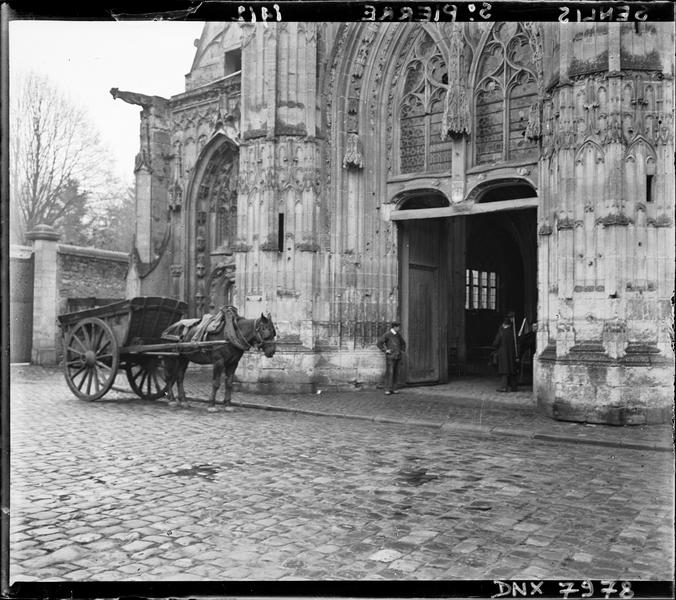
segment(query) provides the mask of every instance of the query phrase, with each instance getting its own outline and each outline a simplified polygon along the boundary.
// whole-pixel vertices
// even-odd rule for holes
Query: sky
[[[168,97],[185,91],[184,77],[189,71],[196,52],[194,41],[199,38],[204,24],[199,22],[151,22],[11,21],[9,25],[10,71],[12,76],[33,71],[45,75],[77,104],[86,110],[92,122],[98,129],[114,160],[113,171],[127,184],[132,184],[134,161],[139,145],[139,118],[140,108],[112,98],[109,91],[113,86],[123,90]]]

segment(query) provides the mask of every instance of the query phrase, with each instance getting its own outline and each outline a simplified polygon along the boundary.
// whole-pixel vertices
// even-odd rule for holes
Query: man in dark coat
[[[495,350],[497,358],[497,369],[502,378],[502,385],[497,391],[502,392],[517,391],[516,382],[517,365],[516,338],[514,329],[512,316],[508,313],[505,317],[497,333],[492,345]]]
[[[386,368],[385,381],[386,389],[385,394],[388,395],[396,393],[395,386],[397,379],[399,363],[403,353],[406,349],[406,344],[403,337],[400,332],[400,322],[392,322],[390,330],[380,337],[377,343],[377,347],[386,354]]]

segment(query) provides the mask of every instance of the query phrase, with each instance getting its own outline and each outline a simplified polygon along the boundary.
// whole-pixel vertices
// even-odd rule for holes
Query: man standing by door
[[[516,377],[517,369],[517,343],[514,328],[514,312],[509,312],[505,316],[493,342],[492,346],[495,350],[497,362],[497,369],[502,379],[502,386],[496,390],[502,392],[517,391]]]
[[[400,332],[400,322],[393,322],[389,331],[379,338],[376,346],[386,354],[386,366],[385,383],[386,389],[385,394],[388,395],[396,393],[395,388],[398,373],[398,369],[402,354],[406,349],[406,344],[404,339]]]

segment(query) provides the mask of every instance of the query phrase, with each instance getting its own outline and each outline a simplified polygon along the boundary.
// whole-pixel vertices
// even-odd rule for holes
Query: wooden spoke
[[[161,389],[162,389],[162,387],[159,382],[158,379],[157,374],[158,373],[154,372],[152,374],[152,383],[154,383],[155,389],[157,391]]]
[[[109,340],[105,340],[105,343],[100,346],[97,352],[98,357],[99,356],[111,356],[111,353],[103,354],[103,351],[111,345],[111,341]]]
[[[81,390],[87,378],[88,374],[86,367],[83,367],[79,372],[78,370],[78,375],[81,375],[79,382],[77,385],[78,389]]]
[[[73,339],[79,343],[85,353],[88,349],[88,348],[77,335],[74,335],[72,339]]]

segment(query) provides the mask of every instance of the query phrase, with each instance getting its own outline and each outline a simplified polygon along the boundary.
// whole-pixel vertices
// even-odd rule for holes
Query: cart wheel
[[[65,336],[64,359],[64,371],[66,380],[70,388],[79,399],[91,401],[101,398],[113,385],[119,365],[119,357],[117,340],[110,326],[102,320],[97,318],[87,318],[77,323]]]
[[[132,363],[126,363],[125,368],[128,381],[131,387],[136,394],[143,399],[148,400],[155,400],[164,396],[168,388],[168,384],[161,359],[154,357],[143,357]]]

